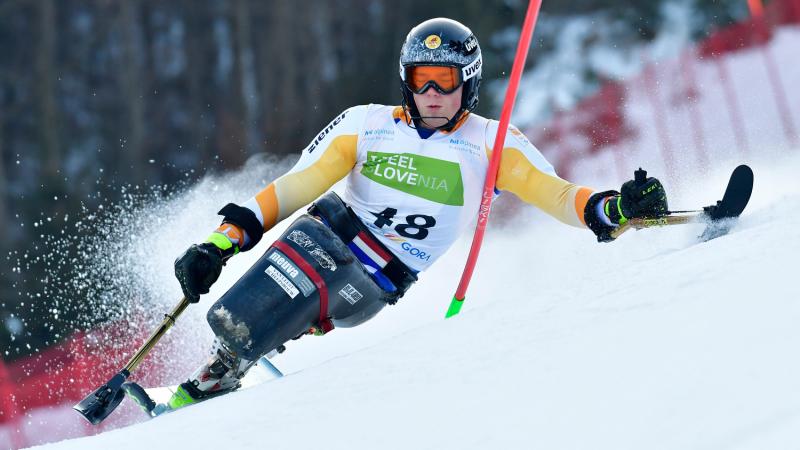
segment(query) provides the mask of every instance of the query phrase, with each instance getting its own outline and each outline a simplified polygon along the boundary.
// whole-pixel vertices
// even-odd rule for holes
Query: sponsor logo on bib
[[[451,138],[449,141],[449,147],[454,149],[458,151],[464,151],[474,156],[481,156],[481,150],[480,146],[474,143],[464,139],[455,139]]]
[[[441,204],[456,206],[463,206],[463,184],[460,167],[458,163],[407,153],[385,153],[368,151],[367,159],[361,171],[364,176],[375,182],[394,189]]]
[[[395,131],[391,129],[383,128],[377,129],[369,129],[364,131],[363,135],[365,140],[390,140],[395,136]]]

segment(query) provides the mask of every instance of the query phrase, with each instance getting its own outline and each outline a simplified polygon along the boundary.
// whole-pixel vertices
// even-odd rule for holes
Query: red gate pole
[[[763,4],[761,0],[747,0],[748,7],[753,17],[763,17],[764,7],[763,9]]]
[[[497,175],[505,139],[520,80],[540,8],[542,0],[530,0],[523,25],[514,60],[497,132],[489,165],[486,176],[480,207],[478,213],[478,222],[471,247],[464,270],[455,295],[452,300],[445,317],[447,318],[458,314],[464,302],[466,291],[472,276],[480,249],[491,209]]]

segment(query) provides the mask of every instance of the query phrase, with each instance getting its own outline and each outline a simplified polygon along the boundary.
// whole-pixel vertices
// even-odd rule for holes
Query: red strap
[[[273,246],[282,252],[304,272],[314,283],[318,289],[320,298],[320,306],[319,325],[323,332],[327,333],[333,329],[334,327],[328,316],[328,290],[324,281],[317,271],[291,247],[287,244],[280,241],[275,241]]]

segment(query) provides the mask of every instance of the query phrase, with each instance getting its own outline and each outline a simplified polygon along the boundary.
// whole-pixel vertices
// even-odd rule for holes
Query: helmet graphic
[[[446,131],[451,130],[462,117],[476,108],[478,104],[478,95],[481,79],[482,58],[478,41],[469,28],[458,22],[447,18],[434,18],[421,23],[412,29],[407,36],[400,53],[400,74],[404,108],[416,125],[422,119],[413,98],[413,93],[421,93],[431,87],[444,94],[463,86],[461,106],[457,113],[444,125],[437,128]],[[409,73],[415,66],[440,66],[457,68],[455,82],[448,86],[442,86],[431,80],[422,86],[414,86],[410,81]]]

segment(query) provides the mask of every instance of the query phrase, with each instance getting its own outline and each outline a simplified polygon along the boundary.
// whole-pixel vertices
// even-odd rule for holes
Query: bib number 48
[[[436,219],[430,216],[419,214],[406,215],[406,223],[402,223],[395,226],[394,230],[401,236],[412,239],[422,240],[427,237],[430,228],[436,225]],[[387,208],[380,212],[371,212],[376,218],[374,225],[380,228],[387,226],[391,227],[394,223],[393,218],[397,213],[397,209],[393,208]]]

